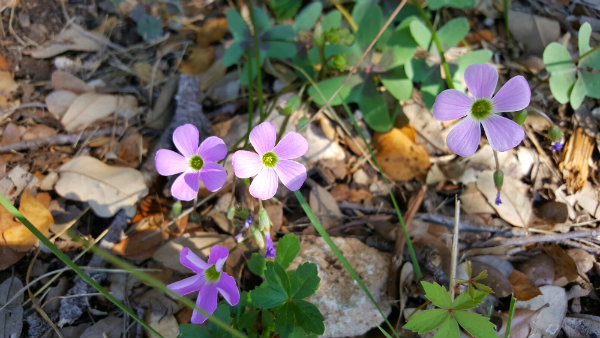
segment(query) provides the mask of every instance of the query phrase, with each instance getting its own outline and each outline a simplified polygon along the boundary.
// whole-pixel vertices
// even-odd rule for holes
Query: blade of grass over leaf
[[[517,299],[516,299],[514,295],[515,294],[511,295],[511,299],[510,304],[508,316],[506,330],[505,334],[505,338],[509,338],[512,324],[512,320],[515,312],[515,307]]]
[[[306,214],[316,230],[330,247],[332,251],[344,267],[358,284],[361,289],[362,289],[373,304],[377,309],[385,321],[396,337],[400,337],[389,321],[362,280],[337,246],[320,223],[316,216],[299,190],[295,190],[294,193],[305,213]]]
[[[105,296],[110,301],[152,333],[159,337],[164,337],[148,324],[140,318],[132,311],[115,298],[96,282],[75,263],[59,249],[43,234],[19,211],[0,193],[0,204],[4,207],[18,220],[50,250],[54,254],[70,268],[93,287]],[[132,270],[135,268],[131,266]]]

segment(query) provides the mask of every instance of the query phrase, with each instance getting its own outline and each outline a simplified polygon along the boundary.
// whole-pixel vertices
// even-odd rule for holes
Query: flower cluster
[[[232,160],[235,175],[240,178],[254,177],[249,189],[250,195],[262,200],[271,199],[277,191],[279,179],[290,190],[295,191],[301,187],[307,176],[306,168],[301,164],[292,160],[305,154],[309,148],[305,138],[296,132],[290,132],[276,145],[276,127],[268,121],[256,126],[249,135],[249,140],[256,152],[241,150],[234,153]],[[226,170],[216,162],[224,159],[227,154],[227,147],[222,139],[212,136],[207,138],[199,145],[199,133],[197,128],[189,123],[174,129],[173,142],[179,153],[166,149],[158,150],[155,157],[155,165],[158,173],[165,176],[180,174],[171,186],[171,195],[180,200],[189,201],[196,198],[201,181],[210,192],[218,191],[224,184],[227,178]],[[232,307],[239,302],[240,296],[235,280],[222,270],[228,255],[227,247],[213,246],[207,263],[197,256],[187,247],[180,252],[180,263],[197,274],[167,286],[170,290],[182,296],[199,290],[196,306],[211,315],[216,309],[219,292]],[[252,225],[251,217],[245,220],[245,230],[256,230],[265,250],[265,257],[272,258],[277,254],[269,233],[269,225],[262,232]],[[194,310],[190,321],[195,324],[201,324],[207,320],[206,316]],[[243,233],[239,233],[235,240],[241,240]],[[267,223],[271,222],[266,215]]]
[[[459,155],[465,157],[473,155],[478,148],[481,136],[481,127],[482,125],[492,148],[497,151],[506,151],[518,145],[524,139],[524,132],[521,126],[512,120],[503,117],[498,113],[520,111],[530,104],[531,90],[524,76],[515,76],[503,85],[497,93],[493,96],[498,80],[498,74],[495,68],[488,64],[475,64],[467,67],[464,78],[468,89],[473,98],[455,89],[445,90],[438,95],[433,106],[433,115],[437,120],[448,121],[466,117],[447,135],[447,143],[450,150]]]

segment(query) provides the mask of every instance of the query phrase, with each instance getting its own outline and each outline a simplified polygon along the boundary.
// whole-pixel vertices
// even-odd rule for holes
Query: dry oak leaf
[[[378,151],[376,157],[381,166],[384,173],[393,180],[400,181],[410,180],[415,177],[421,176],[425,177],[430,166],[430,162],[428,154],[424,147],[415,143],[415,132],[413,128],[409,126],[405,126],[402,128],[395,127],[385,133],[375,133],[374,138],[374,146]]]
[[[88,92],[77,97],[63,116],[61,121],[67,131],[72,131],[84,128],[95,121],[109,116],[114,113],[127,118],[133,117],[137,110],[137,99],[133,96],[129,95],[121,96]]]
[[[56,193],[66,198],[79,201],[88,202],[93,211],[100,217],[112,217],[122,207],[130,217],[134,216],[136,210],[135,206],[140,199],[145,196],[148,190],[144,182],[143,176],[137,169],[110,166],[90,156],[79,156],[64,164],[59,170],[60,177],[55,186]]]
[[[31,233],[22,223],[14,219],[13,215],[5,208],[0,208],[0,232],[2,235],[2,244],[7,246],[14,251],[21,252],[27,251],[37,244],[38,238]],[[41,202],[30,194],[27,188],[21,197],[19,211],[41,232],[46,236],[49,234],[49,227],[55,221],[47,207]]]
[[[67,51],[85,51],[89,52],[101,50],[103,44],[107,42],[105,37],[97,33],[87,31],[81,27],[73,24],[62,31],[50,41],[49,41],[37,49],[31,52],[31,56],[35,58],[49,58],[63,53]]]

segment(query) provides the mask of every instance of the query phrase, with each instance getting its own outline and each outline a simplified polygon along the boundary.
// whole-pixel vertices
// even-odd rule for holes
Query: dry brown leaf
[[[0,71],[0,94],[3,95],[7,95],[12,93],[18,89],[18,84],[15,82],[13,77],[11,73],[7,71]]]
[[[179,69],[181,73],[192,75],[198,75],[203,73],[210,67],[213,62],[215,55],[214,51],[214,47],[209,46],[207,47],[191,47],[188,51],[187,58],[180,63]]]
[[[204,47],[208,46],[212,43],[218,42],[222,40],[224,36],[229,30],[226,18],[213,18],[206,21],[198,30],[196,34],[196,42],[198,46]]]
[[[413,178],[421,176],[424,178],[430,165],[429,156],[427,152],[422,146],[415,143],[413,136],[415,132],[413,128],[408,125],[400,129],[395,127],[388,132],[384,133],[375,133],[373,140],[375,148],[378,150],[376,157],[380,164],[385,174],[392,179],[398,181],[409,180]]]
[[[589,170],[589,164],[594,148],[590,137],[585,134],[582,128],[578,128],[565,144],[559,165],[559,168],[562,173],[567,186],[567,193],[572,194],[582,189],[587,181]]]
[[[90,52],[99,50],[103,44],[99,41],[105,41],[105,38],[97,33],[89,32],[77,25],[73,24],[62,31],[50,41],[47,42],[42,46],[31,52],[31,56],[35,58],[47,58],[55,56],[67,51],[86,51]]]
[[[516,309],[513,316],[511,324],[510,337],[515,338],[528,338],[531,330],[531,326],[535,320],[540,310],[535,311],[524,309]],[[502,328],[498,331],[498,335],[501,337],[505,336],[508,321],[509,311],[501,313],[502,321]]]
[[[5,244],[12,249],[19,252],[27,251],[37,244],[38,238],[34,235],[20,222],[15,220],[10,212],[4,208],[0,208],[0,218],[2,222],[0,229]],[[49,234],[49,227],[54,221],[52,215],[45,205],[31,195],[27,189],[22,193],[19,210],[36,228],[46,236]]]
[[[148,83],[152,83],[154,80],[154,83],[162,81],[164,79],[164,75],[159,69],[154,73],[154,68],[151,64],[144,62],[136,62],[134,65],[134,69],[136,74],[143,82]]]
[[[166,230],[164,219],[162,215],[158,215],[154,216],[151,216],[139,222],[134,228],[133,233],[114,245],[112,251],[128,259],[135,260],[142,260],[150,258],[164,243],[169,237]]]
[[[75,99],[63,117],[61,121],[67,131],[72,131],[84,128],[99,119],[107,117],[114,113],[130,117],[135,113],[137,106],[137,99],[130,95],[121,96],[89,92],[81,95]]]
[[[539,295],[541,295],[541,291],[533,284],[525,274],[515,269],[509,276],[509,280],[513,287],[514,295],[517,300],[522,300],[524,301],[529,300]]]
[[[53,114],[55,118],[60,119],[63,115],[69,108],[78,96],[78,95],[70,91],[62,90],[52,91],[46,98],[45,101],[48,111]]]
[[[572,257],[556,243],[552,243],[552,244],[543,248],[544,252],[551,257],[554,262],[555,279],[554,282],[555,285],[563,286],[578,279],[579,275],[578,269],[576,264]]]
[[[336,201],[328,191],[319,185],[315,185],[311,190],[309,196],[309,205],[322,224],[325,229],[327,229],[333,226],[339,225],[343,217],[342,213],[338,206]]]
[[[57,130],[53,128],[42,124],[38,124],[28,128],[22,136],[22,140],[26,141],[31,140],[50,137],[57,134]]]
[[[72,92],[79,94],[86,92],[93,91],[93,88],[83,81],[74,75],[65,71],[57,70],[52,73],[51,80],[52,85],[55,90],[64,90]]]
[[[125,162],[131,167],[137,168],[141,162],[144,151],[143,142],[143,138],[141,134],[137,132],[132,132],[125,136],[122,141],[119,142],[119,158]]]

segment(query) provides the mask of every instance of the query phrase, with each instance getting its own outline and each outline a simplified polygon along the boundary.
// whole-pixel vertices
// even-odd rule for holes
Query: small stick
[[[586,238],[600,237],[600,230],[596,230],[586,231],[577,231],[566,233],[555,234],[539,235],[532,235],[523,237],[506,239],[502,239],[502,243],[498,246],[514,246],[530,244],[534,243],[551,242],[559,242],[571,239]],[[488,247],[494,241],[492,240],[484,242],[484,243],[476,247]]]
[[[449,288],[451,300],[453,301],[455,295],[456,273],[457,260],[458,252],[459,230],[460,206],[460,201],[456,195],[455,198],[455,205],[454,226],[452,246],[451,255],[450,282]]]
[[[38,148],[46,146],[57,145],[74,144],[82,139],[86,140],[95,137],[103,137],[115,134],[121,134],[125,131],[125,127],[118,127],[114,128],[107,128],[93,131],[74,134],[61,135],[57,135],[45,138],[40,138],[32,140],[17,142],[0,146],[0,153],[12,152],[37,149]]]

